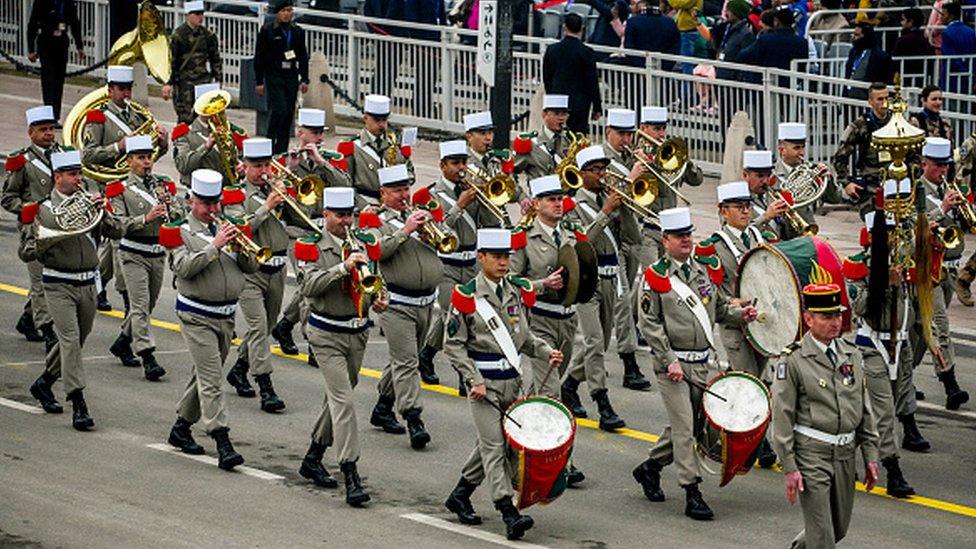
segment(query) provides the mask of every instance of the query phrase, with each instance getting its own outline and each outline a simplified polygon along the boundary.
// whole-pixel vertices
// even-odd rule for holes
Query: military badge
[[[450,338],[456,335],[460,327],[460,313],[455,309],[454,309],[448,321],[446,328],[447,333]]]
[[[776,379],[781,380],[786,380],[786,366],[785,362],[781,362],[777,365],[776,374]]]

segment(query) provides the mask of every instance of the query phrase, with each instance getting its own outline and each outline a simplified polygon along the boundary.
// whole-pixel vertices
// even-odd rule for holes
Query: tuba
[[[171,57],[169,43],[164,21],[160,12],[150,0],[144,0],[140,7],[137,27],[120,37],[113,45],[109,54],[109,64],[118,65],[131,65],[141,61],[145,63],[149,71],[157,81],[164,83],[170,81],[171,71]],[[83,148],[85,119],[87,112],[103,107],[108,100],[107,86],[91,91],[74,105],[65,119],[63,134],[65,144],[79,149]],[[103,183],[124,177],[128,171],[128,167],[123,157],[110,166],[84,166],[82,172],[86,177]],[[134,102],[130,102],[129,106],[147,121],[132,134],[154,134],[156,126],[156,122],[149,109]],[[154,160],[160,156],[160,150],[157,145],[154,149]]]
[[[226,110],[230,104],[231,98],[230,94],[224,90],[213,90],[200,96],[194,103],[194,110],[199,116],[207,118],[207,124],[214,139],[220,157],[222,173],[228,184],[237,184],[236,166],[237,149],[233,138],[231,128],[226,116]]]
[[[105,212],[106,199],[96,200],[94,196],[79,190],[69,196],[59,204],[51,208],[57,228],[51,228],[37,223],[37,240],[47,245],[51,245],[61,240],[88,232],[95,228],[104,216]]]

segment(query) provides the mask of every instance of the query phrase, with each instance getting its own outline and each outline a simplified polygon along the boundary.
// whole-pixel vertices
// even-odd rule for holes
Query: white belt
[[[287,261],[287,256],[282,255],[282,256],[273,255],[262,265],[270,267],[276,267],[285,265]]]
[[[605,266],[598,266],[598,276],[611,277],[616,276],[619,270],[619,265],[609,265]]]
[[[710,352],[707,349],[702,351],[673,351],[676,357],[680,360],[686,362],[703,362],[708,360]]]
[[[435,289],[435,291],[426,296],[417,297],[400,294],[393,291],[389,291],[389,296],[390,302],[395,302],[408,305],[421,307],[429,305],[436,301],[439,292]]]
[[[866,325],[862,325],[858,327],[856,335],[884,341],[891,341],[891,334],[888,332],[877,332]],[[902,330],[896,333],[896,341],[904,341],[908,339],[908,330]]]
[[[147,244],[134,241],[123,237],[120,241],[120,245],[131,249],[148,253],[157,254],[165,253],[165,249],[162,245],[156,244]]]
[[[194,308],[204,311],[226,316],[230,316],[235,314],[237,305],[236,303],[218,306],[203,304],[179,294],[177,296],[177,301]]]
[[[513,368],[506,358],[495,360],[472,360],[474,366],[479,370],[490,370],[501,371],[508,370]]]
[[[838,434],[831,434],[803,425],[798,424],[794,426],[794,431],[819,441],[836,446],[844,446],[853,442],[855,438],[855,432],[851,432]]]
[[[550,303],[539,300],[537,300],[532,308],[534,308],[562,315],[570,315],[576,313],[576,305],[571,305],[568,307],[563,306],[560,304]]]
[[[330,326],[352,329],[358,329],[367,325],[370,321],[369,317],[363,318],[356,317],[346,320],[339,320],[333,319],[319,315],[313,312],[310,312],[310,316],[317,321]]]
[[[467,251],[460,251],[452,253],[442,253],[438,252],[438,257],[445,258],[455,260],[464,261],[468,261],[476,259],[476,250],[469,250]]]
[[[951,260],[943,260],[943,266],[950,268],[958,269],[962,262],[962,258],[959,258]]]
[[[42,275],[52,277],[69,280],[80,281],[86,281],[94,279],[98,277],[98,271],[94,270],[79,272],[65,272],[55,269],[47,267],[44,267],[42,271]]]

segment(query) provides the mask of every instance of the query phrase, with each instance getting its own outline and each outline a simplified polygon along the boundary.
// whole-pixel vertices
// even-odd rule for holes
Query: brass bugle
[[[819,225],[815,223],[807,223],[793,205],[789,204],[782,192],[774,189],[768,189],[767,192],[770,199],[774,201],[782,199],[787,202],[787,210],[781,215],[794,231],[803,236],[814,236],[818,234],[819,230]]]
[[[422,207],[414,207],[414,211],[422,211],[426,213],[427,219],[420,229],[423,233],[428,244],[434,247],[440,252],[446,254],[450,254],[457,250],[459,244],[457,237],[453,234],[444,232],[432,218],[431,211],[440,208],[439,202],[432,200]]]
[[[358,283],[358,288],[361,293],[371,295],[378,294],[383,288],[383,282],[381,277],[371,271],[367,264],[360,263],[356,265],[355,269],[357,273]],[[352,228],[346,228],[346,236],[343,245],[347,253],[364,252],[362,245],[359,242],[352,234]]]
[[[263,247],[259,245],[241,231],[238,225],[225,218],[220,218],[219,223],[222,225],[230,224],[238,228],[237,235],[233,238],[232,244],[236,245],[243,254],[253,257],[260,265],[266,263],[272,256],[272,250],[268,247]]]

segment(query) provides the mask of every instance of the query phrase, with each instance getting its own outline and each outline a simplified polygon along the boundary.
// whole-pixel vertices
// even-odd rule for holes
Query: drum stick
[[[545,386],[548,379],[550,375],[555,368],[556,367],[551,364],[545,375],[540,385],[540,388]],[[564,341],[560,347],[558,352],[562,353],[565,346],[568,341]]]
[[[487,403],[494,408],[504,417],[521,429],[522,425],[508,414],[507,411],[503,410],[499,405],[487,398],[487,394],[483,401]],[[495,393],[501,395],[496,391],[494,389],[486,388],[487,390]],[[472,383],[467,383],[469,390],[469,394],[472,387]]]
[[[697,382],[693,381],[687,377],[684,377],[684,380],[690,385],[701,390],[706,393],[724,402],[728,402],[726,398],[714,392],[709,389],[704,385]]]

